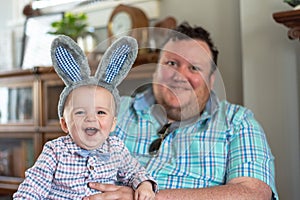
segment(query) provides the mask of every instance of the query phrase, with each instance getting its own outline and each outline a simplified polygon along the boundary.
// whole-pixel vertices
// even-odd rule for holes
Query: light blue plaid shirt
[[[143,94],[138,94],[135,98],[127,97],[122,97],[119,115],[118,116],[118,124],[115,134],[125,141],[125,145],[129,148],[129,150],[151,174],[157,181],[160,189],[181,188],[199,188],[208,187],[226,184],[230,180],[234,178],[244,176],[256,178],[268,184],[271,188],[276,199],[278,199],[275,184],[274,159],[267,142],[264,132],[259,124],[255,119],[252,112],[241,106],[231,104],[226,101],[219,102],[216,96],[212,93],[210,100],[201,116],[190,121],[173,123],[170,128],[171,132],[163,141],[157,156],[151,156],[148,152],[149,146],[154,140],[158,138],[157,132],[162,126],[166,122],[166,118],[159,112],[153,98],[152,90],[148,90]]]

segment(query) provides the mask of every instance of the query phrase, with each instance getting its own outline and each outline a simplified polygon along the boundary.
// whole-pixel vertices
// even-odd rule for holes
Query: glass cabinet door
[[[0,123],[3,124],[11,123],[24,122],[32,122],[33,120],[33,94],[32,87],[30,84],[29,86],[19,87],[5,87],[1,86],[0,89]]]
[[[44,82],[44,88],[43,93],[44,101],[43,99],[44,105],[44,110],[43,108],[44,114],[44,118],[45,120],[44,125],[47,126],[57,126],[59,125],[58,112],[57,110],[60,93],[63,91],[64,87],[65,87],[63,82],[60,80],[52,80],[50,81],[48,80]]]
[[[18,177],[23,178],[25,174],[24,175],[25,170],[32,166],[34,162],[35,159],[34,146],[33,138],[29,137],[22,137],[22,134],[10,133],[8,134],[13,135],[17,138],[15,138],[6,136],[3,134],[0,135],[0,177],[2,176],[13,177]]]

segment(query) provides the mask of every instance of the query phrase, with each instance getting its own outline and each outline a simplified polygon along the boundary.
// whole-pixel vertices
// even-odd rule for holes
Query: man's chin
[[[191,103],[190,99],[187,99],[187,96],[183,97],[185,96],[181,96],[181,98],[178,98],[178,96],[175,98],[173,98],[165,99],[166,104],[171,108],[176,109],[180,109],[187,106]]]
[[[166,109],[170,109],[175,110],[181,109],[181,105],[179,101],[177,100],[170,100],[168,101],[169,100],[165,101],[166,107]]]

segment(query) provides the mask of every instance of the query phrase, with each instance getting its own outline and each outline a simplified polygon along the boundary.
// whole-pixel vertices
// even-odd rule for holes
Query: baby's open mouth
[[[99,129],[91,127],[84,129],[85,133],[88,135],[92,135],[96,134],[99,130]]]

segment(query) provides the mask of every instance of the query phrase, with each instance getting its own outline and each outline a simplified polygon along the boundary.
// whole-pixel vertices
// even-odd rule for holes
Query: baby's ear
[[[89,78],[90,74],[90,70],[86,56],[84,53],[74,40],[67,36],[61,35],[54,39],[51,46],[51,56],[54,68],[57,73],[61,78],[67,86],[82,80]]]
[[[114,86],[117,87],[127,75],[136,59],[138,51],[138,45],[136,40],[132,37],[124,36],[115,41],[106,51],[102,58],[97,70],[95,74],[95,78],[102,81]]]
[[[62,116],[60,119],[60,125],[62,130],[66,133],[68,133],[69,132],[67,124],[64,118]]]

